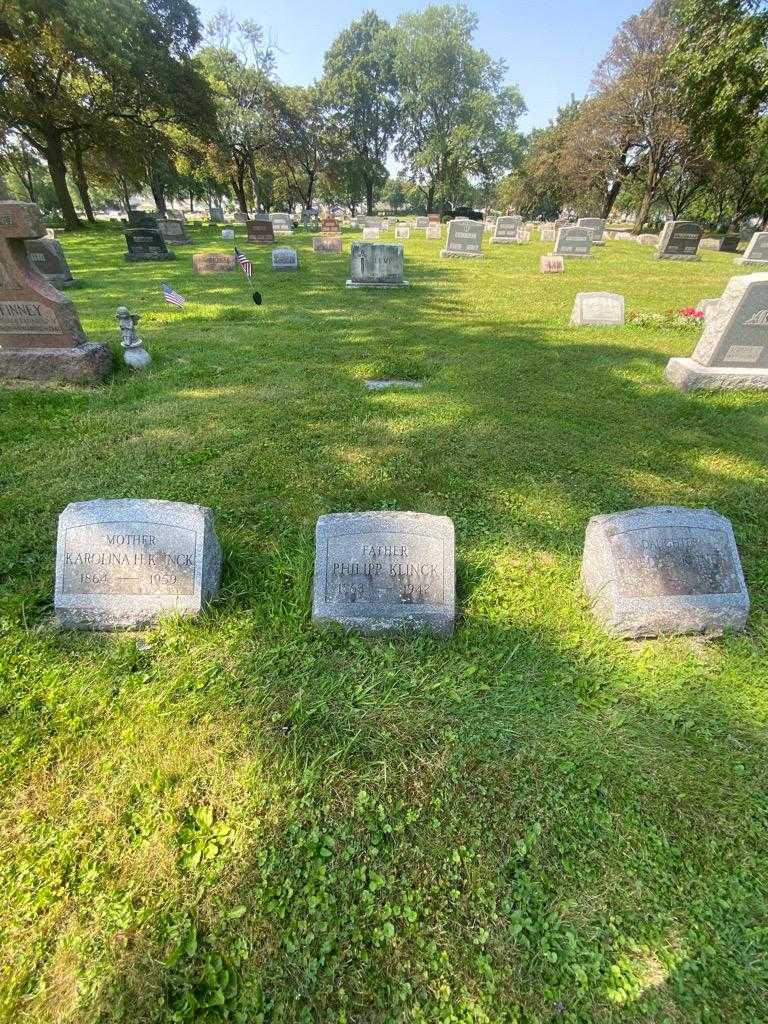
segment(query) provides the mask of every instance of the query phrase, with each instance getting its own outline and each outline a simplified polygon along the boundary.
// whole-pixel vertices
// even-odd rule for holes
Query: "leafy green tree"
[[[315,190],[320,174],[331,158],[338,143],[323,104],[322,90],[318,86],[302,87],[278,86],[273,94],[275,99],[271,123],[270,153],[285,182],[290,201],[299,201],[306,207],[311,207]]]
[[[478,21],[466,7],[442,5],[402,15],[396,24],[395,71],[400,89],[400,122],[396,153],[408,169],[409,176],[423,188],[428,211],[433,211],[436,199],[443,203],[465,175],[491,182],[511,168],[518,145],[516,123],[525,106],[517,88],[503,85],[505,65],[471,43]]]
[[[335,129],[348,145],[353,157],[347,165],[353,175],[363,180],[368,214],[372,213],[376,191],[387,181],[386,158],[394,133],[398,112],[398,94],[394,66],[394,36],[389,24],[372,11],[366,11],[360,19],[354,22],[335,39],[325,56],[322,88]]]

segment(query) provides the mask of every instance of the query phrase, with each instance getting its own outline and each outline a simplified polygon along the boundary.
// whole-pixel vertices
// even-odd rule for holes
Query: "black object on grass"
[[[262,294],[258,291],[254,291],[253,296],[253,302],[257,305],[262,305]]]

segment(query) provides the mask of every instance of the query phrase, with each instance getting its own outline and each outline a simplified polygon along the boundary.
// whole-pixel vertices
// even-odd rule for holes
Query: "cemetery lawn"
[[[729,255],[706,251],[698,264],[654,261],[651,248],[610,241],[588,261],[568,260],[564,276],[538,274],[538,258],[552,245],[489,247],[485,261],[439,259],[439,242],[405,241],[408,291],[347,291],[350,233],[341,255],[312,255],[310,235],[294,234],[299,273],[271,273],[268,249],[240,244],[255,262],[251,287],[241,274],[193,275],[192,251],[231,248],[201,228],[172,264],[126,265],[122,234],[106,229],[61,239],[79,286],[69,291],[91,339],[117,343],[115,308],[123,302],[142,316],[139,327],[155,362],[144,376],[121,369],[103,389],[0,387],[0,762],[2,769],[0,1020],[7,1022],[278,1022],[282,1024],[531,1024],[535,1022],[768,1022],[768,822],[766,717],[768,713],[768,399],[765,394],[679,394],[662,379],[667,358],[691,353],[699,333],[662,315],[719,293],[737,269]],[[66,634],[51,627],[56,521],[70,501],[127,496],[166,498],[211,506],[226,556],[222,592],[204,616],[136,634]],[[753,601],[749,631],[741,636],[625,642],[606,637],[592,620],[578,583],[584,529],[591,515],[656,504],[710,507],[732,519]],[[315,521],[324,512],[369,509],[411,510],[450,515],[456,526],[459,621],[454,639],[358,639],[311,627],[310,596]],[[620,328],[568,327],[573,297],[584,289],[621,292],[631,312],[658,315]],[[423,379],[423,391],[367,393],[364,377]],[[164,280],[189,298],[183,311],[162,303]]]

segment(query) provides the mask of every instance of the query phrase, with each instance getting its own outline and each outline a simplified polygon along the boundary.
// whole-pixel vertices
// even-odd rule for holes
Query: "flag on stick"
[[[162,287],[165,300],[170,303],[179,307],[183,307],[186,303],[186,299],[172,288],[169,284],[163,284]]]
[[[252,264],[249,258],[236,247],[234,249],[236,259],[244,273],[249,279],[252,275]]]

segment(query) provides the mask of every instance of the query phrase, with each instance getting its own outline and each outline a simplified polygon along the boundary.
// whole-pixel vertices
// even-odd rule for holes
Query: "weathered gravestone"
[[[381,217],[371,216],[365,216],[363,220],[364,227],[373,228],[381,230],[383,227],[383,220]]]
[[[124,230],[124,234],[129,251],[124,255],[124,259],[129,262],[164,261],[176,259],[176,253],[169,252],[162,234],[158,229],[142,228]]]
[[[576,296],[571,317],[571,324],[576,325],[601,326],[615,326],[624,324],[625,312],[625,301],[623,295],[607,292],[579,292]]]
[[[395,227],[395,237],[398,239],[402,239],[406,240],[410,239],[410,227],[406,224],[397,224]]]
[[[554,242],[556,238],[556,230],[553,225],[542,225],[539,230],[540,236],[540,240],[543,242]]]
[[[218,593],[223,555],[214,530],[212,510],[197,505],[152,499],[98,499],[69,504],[59,517],[56,561],[55,606],[56,618],[64,628],[94,630],[145,628],[167,614],[195,615]]]
[[[351,276],[346,283],[347,288],[399,288],[408,287],[409,282],[403,279],[404,269],[403,248],[400,244],[382,243],[353,242],[351,249]]]
[[[764,232],[755,232],[752,236],[742,257],[735,260],[738,265],[744,265],[768,263],[768,231]]]
[[[298,254],[295,249],[288,247],[279,247],[272,250],[272,269],[280,271],[293,271],[298,270]]]
[[[511,216],[501,216],[496,220],[494,234],[491,240],[491,244],[508,244],[517,242],[522,223],[522,217],[516,215]]]
[[[447,637],[453,633],[455,618],[455,563],[453,522],[447,517],[411,512],[364,512],[323,515],[317,521],[312,617],[315,624],[338,623],[350,631],[368,634],[405,631],[426,631]]]
[[[202,252],[193,254],[192,259],[192,265],[194,270],[198,273],[205,274],[221,272],[230,272],[236,270],[236,261],[234,255],[221,252]]]
[[[301,214],[301,219],[302,227],[308,230],[317,230],[319,222],[318,212],[314,209],[304,209]]]
[[[239,211],[234,212],[234,220],[236,224],[245,225],[248,223],[248,216],[247,212]]]
[[[749,611],[749,599],[731,523],[723,516],[709,510],[661,506],[592,517],[587,527],[582,565],[582,582],[596,618],[612,635],[629,638],[698,633],[716,634],[745,628]]]
[[[273,224],[269,219],[262,217],[256,217],[256,219],[248,221],[247,228],[247,241],[252,244],[272,244],[275,240],[275,234]]]
[[[636,240],[634,235],[630,232],[626,231],[614,231],[613,236],[614,240],[621,241],[631,241]],[[658,237],[654,236],[654,244],[658,241]]]
[[[332,216],[327,216],[321,222],[321,232],[325,235],[338,235],[340,230],[338,220]]]
[[[432,221],[427,224],[425,235],[427,240],[442,240],[442,224],[438,221]]]
[[[186,229],[186,223],[177,219],[167,219],[158,221],[158,228],[166,244],[177,245],[181,245],[192,244],[192,240],[188,235]]]
[[[363,229],[363,239],[369,241],[377,241],[380,236],[380,229],[377,227],[373,227],[365,226]]]
[[[699,244],[699,250],[720,251],[721,243],[720,239],[714,238],[702,238]]]
[[[741,390],[768,389],[768,272],[732,277],[715,309],[705,319],[704,329],[691,358],[672,358],[667,365],[664,377],[681,390]]]
[[[440,257],[454,257],[485,258],[482,251],[483,229],[482,222],[455,219],[449,222],[446,245],[440,252]]]
[[[210,219],[212,223],[224,223],[225,220],[223,208],[216,206],[210,207]]]
[[[540,273],[563,273],[565,268],[563,256],[558,255],[541,255],[539,263]]]
[[[76,283],[68,265],[62,246],[58,241],[46,237],[26,241],[25,245],[30,262],[55,288],[68,288]]]
[[[629,237],[635,237],[636,244],[654,246],[658,245],[660,239],[659,235],[651,233],[645,233],[635,236],[630,235]]]
[[[230,228],[225,228],[221,230],[221,238],[224,240],[233,241],[235,238],[235,233],[234,229]]]
[[[429,221],[426,216],[416,216],[416,228],[426,230]]]
[[[282,212],[277,212],[269,215],[275,234],[293,234],[293,221],[290,213]]]
[[[141,211],[137,211],[129,210],[127,215],[129,227],[142,228],[149,228],[156,229],[158,221],[157,214],[152,214]]]
[[[702,234],[702,229],[700,225],[694,222],[686,221],[672,221],[666,223],[659,239],[655,256],[659,259],[667,259],[687,261],[695,261],[700,259],[697,253]]]
[[[582,217],[577,220],[577,226],[586,228],[592,232],[592,241],[593,245],[604,245],[603,236],[606,222],[604,219],[593,217]]]
[[[720,240],[719,251],[731,253],[736,253],[741,240],[738,233],[728,233]]]
[[[590,230],[576,225],[567,225],[558,230],[554,249],[552,255],[557,255],[569,258],[591,258],[592,234]]]
[[[319,253],[337,253],[342,252],[343,247],[342,242],[342,238],[340,234],[323,234],[313,237],[313,251]]]
[[[30,264],[25,242],[43,237],[45,232],[40,211],[35,204],[1,201],[0,206],[0,379],[94,383],[102,380],[111,372],[113,363],[111,351],[107,345],[90,343],[83,330],[73,304]]]

